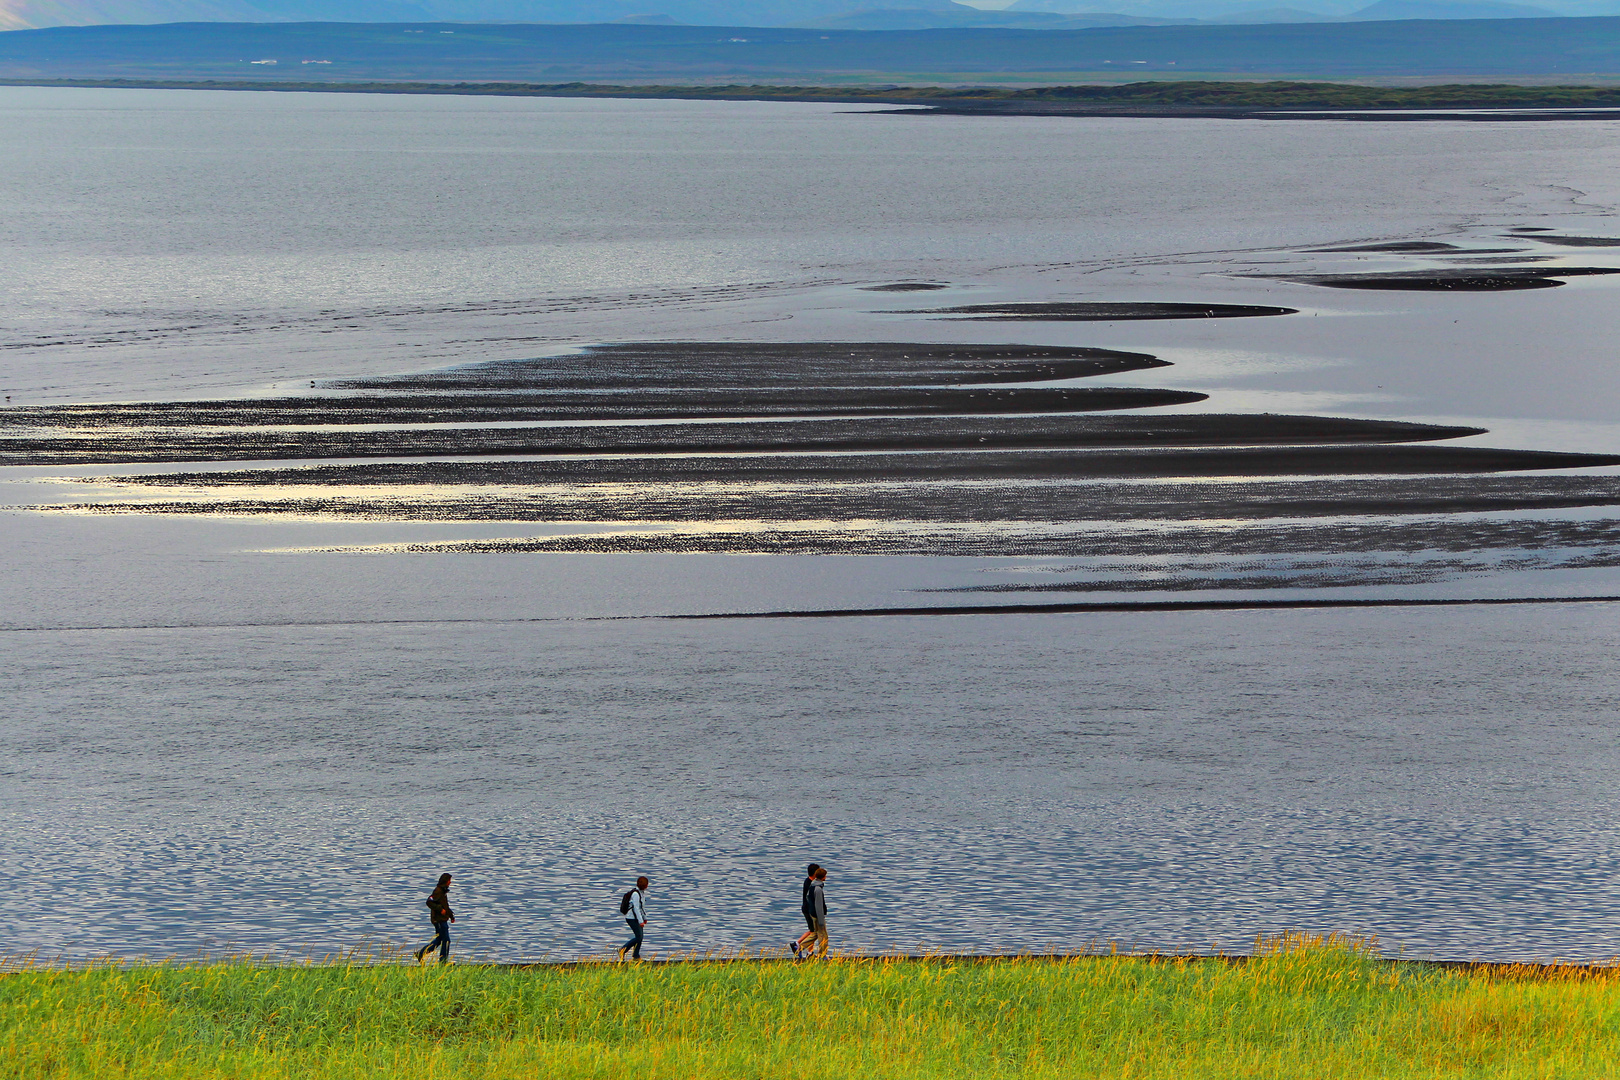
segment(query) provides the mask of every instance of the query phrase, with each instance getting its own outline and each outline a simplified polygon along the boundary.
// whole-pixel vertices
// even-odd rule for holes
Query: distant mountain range
[[[1286,0],[1281,6],[1266,0],[1011,0],[976,0],[971,4],[942,0],[0,0],[0,30],[71,26],[205,22],[465,22],[577,24],[624,22],[754,27],[792,27],[885,30],[996,26],[1035,29],[1074,29],[1108,26],[1213,23],[1278,23],[1347,20],[1474,19],[1620,14],[1620,0],[1539,0],[1533,5],[1495,0],[1374,0]]]
[[[535,83],[599,82],[817,85],[914,82],[922,71],[931,83],[1025,78],[1040,82],[1134,81],[1208,75],[1283,78],[1553,79],[1570,84],[1620,73],[1620,17],[1524,19],[1369,21],[1260,25],[1120,26],[1078,30],[983,28],[871,31],[824,29],[608,24],[564,25],[527,24],[205,23],[47,28],[0,33],[0,78],[33,81],[48,79],[325,82],[336,81]]]

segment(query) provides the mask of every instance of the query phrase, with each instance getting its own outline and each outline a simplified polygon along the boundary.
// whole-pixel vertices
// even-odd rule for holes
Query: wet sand
[[[1392,241],[1387,242],[1305,249],[1311,253],[1374,253],[1419,254],[1462,251],[1460,247],[1450,243],[1430,241]]]
[[[1071,302],[1017,302],[1007,303],[963,305],[936,309],[907,309],[888,313],[942,316],[967,316],[983,321],[1023,321],[1104,322],[1146,320],[1241,318],[1276,316],[1298,314],[1296,309],[1281,307],[1222,304]]]
[[[725,389],[753,391],[793,387],[885,387],[1037,382],[1113,374],[1169,366],[1150,354],[1094,348],[1009,345],[957,346],[900,342],[756,343],[750,342],[670,343],[625,343],[591,346],[573,354],[535,359],[498,361],[439,371],[362,379],[330,380],[317,384],[326,388],[399,391],[696,389],[710,392]],[[900,285],[875,287],[887,291],[910,291],[944,286]]]
[[[1044,458],[1015,463],[997,462],[1005,471],[976,471],[970,459],[953,474],[944,463],[907,472],[905,458],[857,460],[841,474],[796,473],[745,463],[735,471],[707,473],[695,483],[687,473],[663,472],[533,468],[526,463],[408,464],[86,478],[88,483],[150,490],[187,489],[186,498],[91,503],[93,512],[289,514],[396,520],[534,521],[829,521],[1028,522],[1240,519],[1462,514],[1620,506],[1620,476],[1427,476],[1411,480],[1382,476],[1354,479],[1156,483],[1067,481],[1057,471],[1063,464]],[[315,489],[309,494],[243,498],[239,490],[301,488]],[[390,493],[388,487],[460,488],[452,494]],[[972,455],[981,458],[1027,457],[1023,455]]]
[[[498,428],[411,428],[375,431],[168,431],[0,437],[0,463],[37,465],[418,456],[734,453],[890,451],[1336,444],[1432,441],[1482,434],[1483,429],[1309,416],[1220,414],[1128,415],[1063,414],[780,421]],[[526,473],[533,467],[520,463],[500,467]],[[310,473],[298,470],[285,481],[293,484]],[[469,467],[457,465],[446,470],[465,475]]]
[[[940,527],[929,523],[893,522],[884,526],[807,523],[796,528],[739,521],[731,531],[707,525],[692,529],[558,535],[480,540],[333,547],[333,551],[390,551],[404,553],[662,553],[1020,557],[1045,558],[1187,558],[1190,552],[1203,556],[1274,556],[1319,553],[1534,551],[1567,552],[1563,557],[1532,561],[1544,566],[1620,566],[1620,520],[1447,519],[1396,520],[1324,524],[1155,527],[1148,529],[1047,526],[984,529]]]
[[[1620,268],[1594,267],[1505,267],[1484,272],[1461,269],[1438,269],[1360,274],[1315,274],[1278,276],[1274,279],[1335,288],[1404,291],[1494,291],[1557,288],[1565,283],[1560,279],[1571,277],[1620,274]]]
[[[651,390],[629,394],[572,392],[450,395],[446,394],[187,402],[119,405],[77,405],[11,409],[0,418],[0,430],[23,428],[152,427],[169,428],[237,426],[462,423],[686,419],[709,417],[882,415],[897,413],[952,414],[1039,413],[1122,409],[1184,404],[1205,400],[1205,394],[1173,390],[1106,387],[1094,388],[920,389],[879,387],[871,388],[692,392]]]
[[[1468,598],[1444,599],[1370,599],[1336,598],[1332,599],[1137,601],[1016,605],[966,605],[951,607],[904,607],[860,609],[792,610],[752,613],[719,613],[664,616],[672,620],[732,620],[736,619],[937,616],[977,614],[1065,614],[1146,612],[1276,610],[1413,607],[1530,606],[1554,604],[1603,604],[1620,602],[1620,596],[1592,596],[1580,597]],[[1472,965],[1472,961],[1426,962],[1452,966]],[[1550,966],[1565,967],[1555,962]]]
[[[304,397],[18,408],[0,413],[0,462],[69,465],[427,456],[449,459],[91,476],[96,493],[34,507],[37,512],[328,519],[333,521],[551,524],[550,534],[304,549],[442,554],[547,552],[970,556],[1178,561],[1172,568],[1093,566],[1076,581],[1049,579],[1000,591],[1276,589],[1425,583],[1489,569],[1620,565],[1620,521],[1530,519],[1525,513],[1620,507],[1620,478],[1524,474],[1620,466],[1620,456],[1440,444],[1484,433],[1482,428],[1281,414],[1119,413],[1205,399],[1196,391],[1038,384],[1170,366],[1151,353],[1078,347],[841,342],[772,344],[679,342],[596,346],[563,355],[321,383]],[[1156,318],[1288,313],[1293,309],[1180,305],[1002,304],[940,310],[993,317],[1099,317],[1151,310]],[[1394,244],[1386,254],[1435,257],[1431,245]],[[1501,270],[1517,282],[1569,270]],[[1452,281],[1479,271],[1404,271]]]
[[[1564,247],[1589,248],[1603,248],[1620,247],[1620,238],[1584,236],[1559,235],[1542,232],[1537,232],[1529,237],[1538,242]]]

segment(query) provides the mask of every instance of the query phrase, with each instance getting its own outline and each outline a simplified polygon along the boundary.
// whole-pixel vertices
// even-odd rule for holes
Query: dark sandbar
[[[1394,241],[1356,245],[1308,249],[1308,253],[1408,253],[1453,252],[1464,250],[1452,244],[1432,241]]]
[[[93,438],[0,438],[0,464],[56,464],[515,454],[530,455],[661,453],[934,450],[1199,446],[1432,441],[1482,434],[1484,429],[1341,418],[1260,414],[1067,414],[892,418],[531,428],[437,428],[384,431],[305,431],[100,434]],[[506,463],[517,470],[530,469],[527,463]]]
[[[670,530],[401,545],[390,549],[411,552],[512,553],[536,552],[623,553],[665,553],[1110,558],[1172,557],[1186,554],[1232,556],[1384,552],[1445,552],[1465,554],[1485,550],[1535,550],[1597,548],[1583,565],[1612,565],[1620,561],[1620,520],[1574,521],[1533,520],[1399,519],[1392,521],[1297,525],[1181,526],[1132,530],[1127,527],[1066,529],[1058,526],[989,530],[915,526],[906,529],[767,527],[725,532],[708,526],[690,531]]]
[[[176,427],[521,422],[600,420],[696,419],[709,417],[882,415],[906,413],[944,415],[1051,413],[1141,408],[1192,403],[1208,398],[1200,393],[1152,388],[1051,388],[921,389],[899,388],[825,389],[815,388],[712,392],[647,390],[630,393],[581,393],[433,394],[96,405],[73,405],[10,409],[0,413],[0,433],[7,428],[92,427]]]
[[[433,484],[437,483],[614,484],[689,482],[714,483],[791,483],[1005,479],[1079,480],[1232,476],[1435,475],[1581,468],[1620,465],[1620,456],[1404,444],[1272,448],[823,454],[569,457],[523,461],[394,463],[248,471],[249,483],[298,484]],[[175,478],[129,478],[128,482],[159,486],[170,484],[230,484],[229,474],[194,473]]]
[[[1297,309],[1250,305],[1125,302],[1019,302],[1015,303],[979,304],[933,309],[913,309],[885,312],[889,314],[915,314],[939,316],[965,316],[985,321],[1117,321],[1257,317],[1296,314]]]
[[[1551,235],[1543,233],[1529,237],[1535,241],[1564,247],[1593,248],[1620,247],[1620,238],[1571,236],[1565,235]]]
[[[425,464],[336,467],[154,477],[94,478],[91,483],[210,489],[209,496],[150,502],[102,502],[90,508],[113,513],[321,515],[379,520],[542,521],[806,521],[1003,522],[1158,521],[1456,514],[1620,505],[1620,477],[1458,477],[1226,483],[973,483],[974,477],[915,481],[875,483],[847,479],[695,484],[667,480],[635,486],[636,477],[543,473],[498,469],[502,463],[467,463],[463,470]],[[373,489],[398,486],[431,487],[491,485],[494,489],[476,493],[390,495]],[[303,488],[311,495],[254,497],[253,490]],[[1022,479],[1054,479],[1036,474]]]
[[[1400,291],[1495,291],[1555,288],[1565,283],[1559,279],[1568,277],[1618,274],[1620,268],[1596,267],[1526,267],[1476,271],[1458,268],[1362,274],[1247,275],[1335,288]]]
[[[1556,261],[1557,256],[1519,254],[1507,256],[1472,256],[1444,257],[1440,260],[1451,264],[1466,265],[1477,265],[1511,266],[1532,263]]]
[[[1282,600],[1134,601],[1024,605],[965,605],[932,607],[800,610],[663,615],[656,618],[680,620],[926,616],[1108,613],[1113,612],[1174,612],[1413,607],[1500,606],[1564,604],[1603,604],[1620,602],[1620,596],[1399,599],[1361,599],[1349,598]],[[1461,966],[1463,962],[1425,961],[1438,967]]]
[[[677,342],[598,345],[570,354],[529,359],[497,361],[404,375],[324,381],[325,388],[398,391],[579,390],[753,390],[808,387],[889,387],[1044,381],[1113,374],[1168,366],[1166,362],[1148,354],[1096,348],[1014,345],[948,345],[924,343],[866,342],[789,343]],[[945,286],[916,285],[904,289],[941,288]],[[879,286],[885,290],[900,290],[902,286]]]
[[[1131,592],[1342,588],[1425,584],[1506,569],[1501,558],[1472,559],[1460,558],[1414,559],[1407,554],[1391,558],[1350,561],[1339,558],[1330,563],[1322,560],[1307,560],[1302,564],[1285,563],[1246,572],[1222,573],[1195,572],[1141,573],[1124,577],[1103,577],[1037,584],[1008,584],[929,590],[936,593],[1012,595],[1068,593],[1127,593]],[[1511,569],[1545,569],[1564,564],[1553,560],[1534,560],[1531,566],[1514,560]]]

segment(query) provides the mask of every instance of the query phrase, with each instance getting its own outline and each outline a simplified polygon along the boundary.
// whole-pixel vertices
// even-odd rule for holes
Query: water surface
[[[512,523],[76,516],[0,510],[0,750],[14,949],[130,955],[407,941],[426,930],[420,899],[442,869],[459,880],[457,950],[500,959],[583,954],[618,942],[617,894],[638,871],[653,877],[651,943],[659,949],[782,943],[793,934],[802,863],[827,863],[834,941],[850,946],[1012,951],[1086,946],[1233,947],[1277,929],[1368,931],[1416,955],[1593,959],[1616,954],[1614,608],[1596,603],[1526,608],[686,622],[605,616],[950,602],[927,590],[1052,577],[1064,560],[331,552],[512,536]],[[1098,381],[1207,392],[1211,408],[1422,420],[1493,428],[1487,446],[1616,451],[1613,288],[1594,278],[1531,293],[1462,296],[1344,292],[1249,275],[1402,267],[1404,256],[1306,253],[1323,245],[1415,237],[1593,263],[1509,230],[1542,225],[1565,235],[1617,235],[1616,125],[890,117],[824,105],[276,95],[0,88],[0,388],[19,404],[285,393],[319,379],[388,375],[617,340],[1022,342],[1148,351],[1175,366]],[[1170,323],[984,325],[890,313],[899,308],[1071,300],[1260,304],[1300,308],[1298,317]],[[1589,566],[1478,578],[1468,595],[1620,594],[1612,570]],[[14,509],[61,501],[71,468],[4,469],[0,500]],[[950,287],[896,298],[865,287],[911,279]],[[1366,596],[1457,594],[1442,584],[1364,589]]]

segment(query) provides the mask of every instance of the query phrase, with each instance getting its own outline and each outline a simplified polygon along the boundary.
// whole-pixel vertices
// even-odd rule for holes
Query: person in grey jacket
[[[818,946],[822,957],[826,958],[829,948],[829,940],[827,926],[827,910],[824,889],[827,873],[826,867],[817,867],[810,897],[812,926],[816,938],[802,955],[814,955]]]
[[[618,951],[619,958],[623,959],[626,951],[629,950],[633,959],[639,959],[644,935],[644,928],[647,920],[644,903],[644,892],[650,885],[649,879],[643,875],[637,879],[635,888],[626,894],[625,920],[634,935]]]

